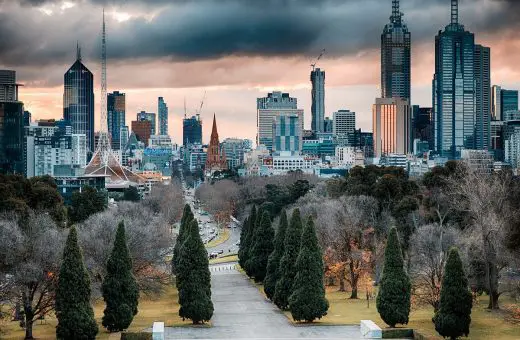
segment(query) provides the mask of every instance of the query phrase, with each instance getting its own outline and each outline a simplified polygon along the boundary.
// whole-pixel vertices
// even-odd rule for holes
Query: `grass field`
[[[231,232],[229,228],[223,228],[223,229],[219,236],[210,242],[205,245],[206,248],[210,248],[215,247],[225,242],[230,238]]]
[[[135,317],[128,331],[140,331],[151,327],[154,321],[158,321],[165,322],[165,326],[170,326],[191,325],[190,321],[183,322],[178,315],[178,294],[176,288],[170,285],[161,296],[153,299],[145,297],[141,298],[139,304],[139,312]],[[45,324],[41,324],[40,321],[35,322],[33,330],[33,336],[37,339],[55,339],[55,328],[58,321],[52,316],[47,316]],[[5,324],[1,324],[2,332],[0,335],[0,339],[23,339],[24,335],[24,330],[19,327],[18,322],[9,322]],[[99,327],[99,331],[97,339],[119,339],[119,335],[108,333],[101,325],[101,318],[103,314],[104,304],[102,299],[94,305],[94,311]]]

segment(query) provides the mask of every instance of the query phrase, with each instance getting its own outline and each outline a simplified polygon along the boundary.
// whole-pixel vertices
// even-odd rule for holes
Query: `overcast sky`
[[[379,94],[380,72],[380,34],[391,13],[392,0],[70,0],[0,0],[0,68],[16,69],[19,82],[25,84],[19,95],[35,118],[62,118],[63,75],[75,60],[77,40],[81,44],[84,64],[94,73],[97,87],[100,76],[100,36],[103,5],[106,10],[108,41],[108,91],[119,90],[127,93],[127,125],[139,110],[157,112],[157,96],[163,96],[170,107],[170,133],[178,143],[182,141],[181,119],[184,112],[184,96],[187,100],[188,114],[198,107],[205,89],[208,93],[202,114],[204,121],[204,141],[209,140],[212,113],[216,113],[221,137],[240,137],[254,139],[256,134],[256,98],[274,90],[288,91],[298,99],[300,108],[305,110],[306,127],[310,128],[310,59],[318,55],[324,47],[327,51],[318,66],[326,70],[326,116],[339,109],[351,109],[357,113],[358,127],[371,131],[371,105]],[[492,47],[492,83],[520,89],[520,39],[517,34],[520,23],[520,0],[460,0],[460,21],[476,35],[476,42]],[[450,20],[450,0],[401,0],[401,9],[412,35],[412,103],[431,107],[431,81],[434,70],[434,37]],[[99,120],[99,87],[96,91],[96,120]]]

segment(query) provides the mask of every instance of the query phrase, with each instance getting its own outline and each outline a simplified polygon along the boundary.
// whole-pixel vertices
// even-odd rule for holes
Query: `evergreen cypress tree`
[[[103,281],[102,288],[103,297],[106,304],[102,320],[102,324],[109,332],[117,332],[127,329],[131,323],[138,310],[139,289],[135,278],[132,272],[132,262],[127,244],[124,223],[122,220],[118,226],[112,252],[107,263],[107,274]]]
[[[255,231],[255,224],[257,217],[257,210],[255,206],[253,206],[250,215],[248,219],[249,223],[248,226],[248,230],[245,241],[243,245],[241,243],[241,247],[243,248],[242,256],[241,260],[243,264],[242,268],[245,270],[247,275],[249,275],[248,265],[248,261],[250,257],[250,248],[254,245],[253,238]]]
[[[265,209],[265,207],[260,206],[256,212],[256,216],[254,226],[249,244],[248,251],[247,260],[245,265],[245,269],[246,273],[249,277],[254,278],[254,264],[252,260],[253,254],[253,250],[260,237],[257,230],[261,228],[261,222]]]
[[[296,275],[295,263],[300,251],[302,228],[302,223],[299,209],[294,209],[289,226],[286,232],[284,244],[284,252],[279,265],[279,269],[280,277],[276,284],[273,301],[280,309],[285,310],[289,307],[289,298],[292,293],[294,279]]]
[[[411,292],[411,283],[409,277],[404,268],[404,263],[400,243],[398,237],[397,230],[394,226],[390,231],[387,241],[385,252],[384,264],[379,291],[376,302],[378,312],[383,321],[391,327],[395,327],[396,324],[407,324],[409,320]]]
[[[311,322],[326,315],[329,307],[329,304],[325,297],[323,259],[323,254],[319,245],[313,220],[310,216],[302,234],[300,251],[295,266],[296,274],[293,285],[293,292],[289,299],[289,308],[295,321],[302,321]]]
[[[288,225],[287,216],[286,212],[284,209],[281,214],[278,229],[276,232],[274,244],[274,250],[269,257],[267,267],[267,271],[266,276],[264,280],[264,291],[267,297],[272,301],[275,291],[276,283],[280,277],[279,266],[280,261],[284,251],[284,246],[286,230]]]
[[[55,305],[58,322],[56,329],[56,339],[75,339],[86,340],[95,339],[98,332],[98,327],[95,320],[93,309],[90,303],[90,296],[91,292],[89,275],[84,265],[82,253],[77,240],[77,233],[75,227],[71,227],[64,250],[63,257],[63,261],[60,268],[56,293]]]
[[[179,305],[180,303],[179,315],[184,319],[190,319],[195,325],[210,320],[213,314],[214,308],[211,299],[211,278],[209,270],[209,264],[207,252],[199,234],[198,225],[197,220],[193,220],[186,232],[186,238],[180,250],[178,270],[181,283],[179,287]]]
[[[174,246],[172,261],[172,274],[176,274],[176,269],[177,262],[179,255],[179,251],[181,246],[184,241],[185,230],[191,221],[194,217],[194,216],[189,205],[190,204],[186,204],[183,211],[179,228],[179,232],[177,236],[176,242]]]
[[[243,223],[241,230],[240,239],[240,244],[238,252],[238,257],[239,264],[243,269],[245,265],[245,245],[250,223],[249,222],[249,218],[246,218]]]
[[[441,289],[440,302],[439,309],[436,313],[433,319],[436,331],[445,338],[456,339],[461,336],[469,336],[469,327],[471,322],[472,296],[468,289],[468,282],[457,248],[452,248],[449,253],[447,261],[445,266]]]
[[[269,213],[267,211],[263,211],[259,226],[255,231],[255,243],[252,248],[250,262],[251,260],[251,273],[255,280],[255,282],[263,282],[266,275],[268,259],[274,248],[273,240],[275,232],[272,227]]]

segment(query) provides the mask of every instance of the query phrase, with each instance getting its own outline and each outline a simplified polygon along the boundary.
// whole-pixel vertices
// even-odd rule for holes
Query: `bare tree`
[[[78,228],[80,243],[84,251],[86,265],[90,273],[98,293],[100,285],[105,275],[106,263],[112,249],[118,223],[123,220],[125,224],[128,245],[133,262],[133,272],[136,277],[141,291],[150,294],[159,293],[169,281],[170,268],[166,263],[166,256],[171,250],[173,239],[168,223],[161,214],[156,213],[139,203],[119,202],[117,207],[92,216]]]
[[[25,339],[33,339],[32,328],[35,321],[44,317],[54,309],[54,297],[57,280],[57,275],[61,259],[64,238],[63,231],[57,227],[55,223],[48,214],[30,214],[29,218],[20,223],[12,216],[0,218],[0,247],[5,253],[2,262],[0,280],[0,287],[2,287],[2,295],[10,301],[10,306],[22,305],[23,317],[21,324],[25,329]]]
[[[167,222],[172,226],[180,220],[185,202],[181,181],[175,179],[168,185],[158,185],[154,186],[150,195],[142,203],[156,213],[161,213]]]
[[[436,312],[439,306],[440,292],[444,267],[448,252],[450,248],[458,243],[460,231],[453,227],[439,224],[431,224],[419,227],[412,236],[410,242],[410,256],[411,262],[410,273],[413,283],[413,293],[418,304],[426,304],[431,305]]]
[[[219,224],[229,222],[230,215],[235,215],[239,209],[243,209],[244,203],[240,198],[240,188],[236,182],[229,180],[222,180],[212,184],[206,183],[200,186],[196,191],[196,197],[204,204],[207,211],[213,215]]]

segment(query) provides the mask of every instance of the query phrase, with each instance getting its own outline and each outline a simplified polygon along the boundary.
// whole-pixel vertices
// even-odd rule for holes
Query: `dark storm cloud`
[[[145,58],[169,58],[177,60],[213,59],[229,55],[274,56],[313,55],[322,48],[326,48],[330,57],[355,54],[367,49],[375,48],[380,44],[379,35],[390,14],[391,0],[145,0],[68,0],[77,6],[60,12],[61,0],[21,0],[18,7],[8,0],[0,1],[0,65],[8,66],[60,64],[70,62],[76,40],[81,41],[85,58],[99,59],[100,6],[107,6],[107,11],[117,11],[142,14],[155,14],[150,17],[138,15],[120,24],[108,18],[109,46],[109,58],[120,61]],[[468,29],[477,32],[489,32],[511,28],[517,24],[520,10],[519,1],[507,0],[494,0],[494,6],[483,0],[461,0],[461,16]],[[401,0],[402,8],[415,43],[432,40],[435,33],[449,21],[449,0]],[[43,14],[38,8],[53,5],[54,14],[50,15]]]

